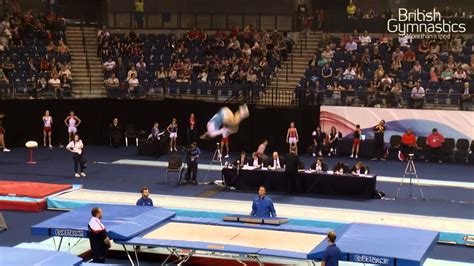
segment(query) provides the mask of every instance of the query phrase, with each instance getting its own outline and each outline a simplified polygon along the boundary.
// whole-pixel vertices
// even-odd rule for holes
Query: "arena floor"
[[[72,160],[66,151],[56,148],[52,150],[40,149],[36,152],[37,165],[26,166],[27,152],[24,148],[13,149],[11,153],[0,153],[0,180],[31,181],[70,184],[82,184],[85,189],[136,193],[136,198],[140,197],[138,190],[143,186],[148,186],[153,194],[228,200],[236,204],[229,204],[230,209],[241,208],[243,202],[248,201],[249,208],[254,194],[228,190],[216,191],[214,186],[209,185],[189,186],[177,186],[163,183],[165,171],[163,167],[155,167],[137,164],[133,165],[113,163],[122,160],[149,160],[154,163],[151,158],[136,156],[136,147],[113,149],[106,147],[88,147],[86,156],[89,162],[86,178],[77,179],[72,177]],[[474,194],[472,189],[473,167],[459,164],[448,164],[442,165],[416,162],[418,171],[422,180],[426,201],[408,199],[408,187],[403,187],[401,198],[397,200],[359,200],[325,197],[294,196],[268,193],[277,204],[285,205],[308,206],[318,208],[345,209],[361,213],[365,211],[391,214],[402,217],[424,216],[441,217],[438,222],[442,223],[442,219],[449,219],[445,223],[445,228],[458,227],[450,221],[463,220],[474,221]],[[29,226],[60,213],[49,211],[38,213],[27,213],[6,211],[2,212],[9,225],[9,230],[0,234],[0,245],[13,246],[23,242],[36,242],[45,238],[31,236]],[[405,164],[395,161],[378,162],[366,161],[372,172],[383,178],[378,183],[378,188],[386,193],[388,198],[394,197],[399,184],[390,178],[399,178],[403,173]],[[474,262],[473,249],[457,245],[437,245],[432,253],[431,258],[464,262]],[[212,156],[211,152],[203,152],[201,163],[209,163]],[[210,171],[209,179],[221,179],[218,171]],[[372,218],[368,215],[358,217],[359,222],[366,222]],[[199,180],[204,180],[207,171],[201,170],[198,175]],[[327,158],[327,162],[331,165],[342,158]],[[304,160],[308,166],[312,158],[304,156]],[[160,205],[161,196],[157,197],[154,205]],[[343,158],[349,164],[355,163],[352,159]],[[301,215],[293,213],[293,217],[305,217]],[[161,161],[168,161],[166,156],[159,159]],[[285,212],[284,207],[280,211]]]

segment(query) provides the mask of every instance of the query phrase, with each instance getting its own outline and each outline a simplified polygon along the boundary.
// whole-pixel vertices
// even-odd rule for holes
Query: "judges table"
[[[352,197],[363,198],[373,198],[376,188],[376,176],[371,176],[337,175],[325,173],[315,173],[299,172],[297,176],[300,183],[299,194],[308,194]],[[247,170],[232,168],[223,168],[222,173],[226,186],[234,187],[238,190],[256,192],[261,185],[265,186],[268,192],[289,192],[289,186],[290,182],[289,178],[283,170]]]

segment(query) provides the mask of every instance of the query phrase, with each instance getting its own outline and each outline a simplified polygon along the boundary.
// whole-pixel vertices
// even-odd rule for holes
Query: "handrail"
[[[164,13],[145,11],[144,14],[145,27],[143,29],[181,30],[187,30],[194,25],[204,30],[228,30],[232,25],[236,24],[243,28],[246,21],[245,17],[256,17],[252,24],[262,30],[280,29],[286,31],[294,31],[296,30],[292,22],[295,16],[294,12],[286,13],[210,13],[176,12],[168,13],[170,17],[170,21],[158,20],[156,18]],[[134,24],[133,16],[133,12],[125,11],[116,11],[111,14],[110,25],[108,25],[110,29],[117,28],[133,28]],[[208,18],[198,21],[198,17]],[[282,22],[280,17],[284,17]],[[265,28],[261,28],[263,23]],[[155,17],[150,20],[149,17]],[[214,19],[220,17],[223,19]]]
[[[92,93],[92,79],[91,75],[89,58],[88,54],[88,50],[87,50],[83,24],[85,24],[84,20],[82,19],[81,18],[80,24],[80,28],[82,36],[82,40],[83,50],[85,54],[86,60],[86,70],[87,75],[89,78],[89,95],[93,94]]]

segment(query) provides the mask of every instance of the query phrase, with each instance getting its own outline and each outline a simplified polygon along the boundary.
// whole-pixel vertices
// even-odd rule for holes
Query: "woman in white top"
[[[64,122],[68,128],[68,130],[69,142],[73,140],[74,136],[77,132],[77,128],[80,124],[82,122],[76,115],[75,117],[74,111],[70,111],[69,115],[64,121]]]
[[[172,119],[172,123],[168,125],[167,130],[169,134],[170,142],[170,152],[177,151],[176,142],[178,129],[177,120],[178,119],[174,118]]]
[[[75,173],[75,177],[79,178],[80,176],[85,177],[86,175],[84,171],[85,167],[85,159],[83,159],[83,150],[84,146],[82,141],[79,136],[79,134],[74,134],[73,140],[66,146],[66,149],[70,151],[73,155],[74,167]]]
[[[47,140],[48,138],[49,148],[52,148],[52,143],[51,139],[52,133],[52,129],[53,119],[51,115],[50,114],[49,110],[46,110],[44,116],[42,117],[43,125],[44,125],[43,130],[43,143],[45,148],[47,145]]]

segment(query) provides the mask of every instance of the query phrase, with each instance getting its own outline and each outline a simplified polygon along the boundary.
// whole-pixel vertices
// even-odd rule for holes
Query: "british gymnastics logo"
[[[364,263],[377,264],[381,265],[385,265],[389,264],[390,260],[389,258],[378,257],[374,256],[360,255],[354,255],[354,262]]]
[[[63,229],[56,229],[55,232],[55,236],[72,237],[76,237],[83,238],[84,236],[84,231],[82,230]]]
[[[414,39],[449,39],[452,33],[465,33],[467,30],[466,23],[452,22],[443,18],[442,17],[440,12],[435,9],[428,11],[416,9],[413,11],[409,11],[405,8],[398,8],[398,17],[387,20],[387,31],[391,33],[396,33],[402,36],[409,35]]]

